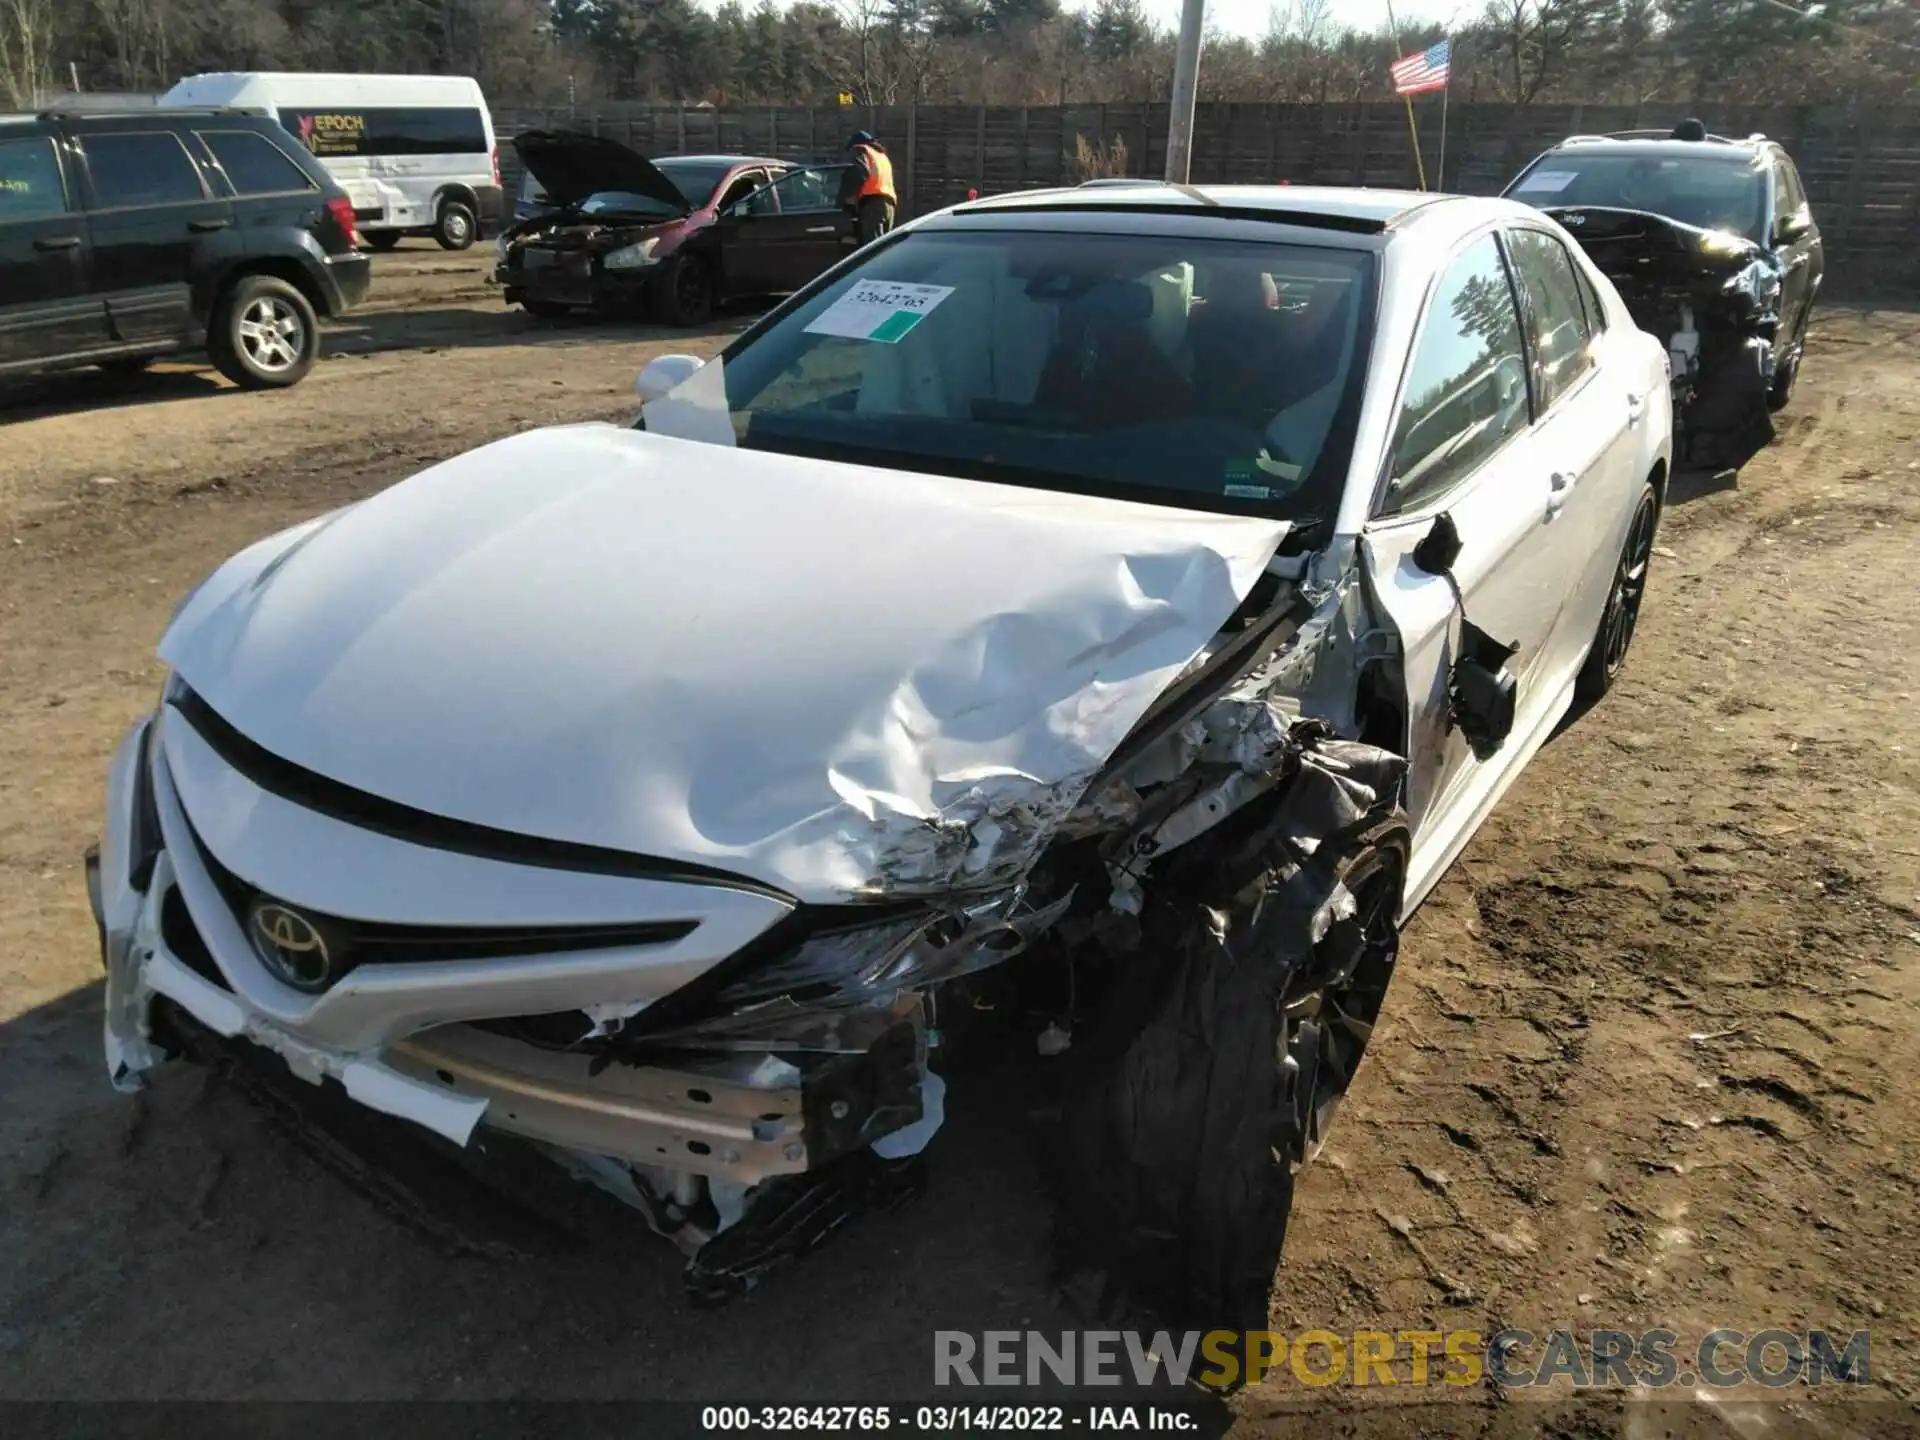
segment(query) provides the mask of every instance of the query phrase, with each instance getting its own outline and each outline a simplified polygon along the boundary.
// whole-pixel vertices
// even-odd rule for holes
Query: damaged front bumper
[[[645,306],[652,296],[655,277],[661,268],[659,262],[623,269],[608,269],[586,251],[544,251],[528,249],[497,265],[492,277],[503,289],[507,304],[563,305],[612,311],[631,311]]]
[[[364,962],[318,994],[301,994],[276,978],[249,937],[249,885],[223,868],[203,832],[222,828],[198,770],[211,764],[192,725],[167,705],[127,736],[111,763],[107,824],[85,870],[106,973],[104,1049],[111,1082],[124,1091],[141,1089],[145,1072],[182,1050],[181,1027],[278,1055],[293,1076],[466,1147],[483,1128],[517,1137],[631,1205],[693,1255],[755,1211],[760,1197],[772,1192],[771,1219],[790,1224],[792,1205],[777,1198],[801,1183],[816,1199],[808,1214],[821,1213],[819,1176],[864,1153],[867,1167],[823,1189],[839,1205],[865,1194],[873,1161],[899,1162],[919,1151],[940,1123],[939,1080],[930,1074],[923,1003],[917,994],[867,992],[814,1012],[791,1003],[721,1016],[725,1032],[705,1046],[689,1023],[656,1048],[607,1043],[660,990],[728,956],[669,955],[630,964],[632,1002],[615,1003],[603,951],[572,950],[478,961]],[[258,818],[283,802],[230,773],[217,776],[228,802]],[[209,824],[190,821],[181,791],[192,788]],[[680,945],[709,928],[727,949],[729,927],[716,915]],[[552,1021],[570,1014],[577,1023],[573,1040],[556,1038]],[[729,1242],[748,1256],[768,1250],[764,1237]],[[338,863],[323,847],[307,850],[307,864]],[[797,1020],[828,1037],[816,1047]]]

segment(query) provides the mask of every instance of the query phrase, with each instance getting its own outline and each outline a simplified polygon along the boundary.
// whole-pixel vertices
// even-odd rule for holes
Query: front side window
[[[764,171],[751,171],[736,177],[729,185],[717,204],[723,210],[765,186],[766,176]]]
[[[1509,235],[1515,269],[1526,295],[1529,325],[1538,377],[1540,407],[1544,411],[1569,392],[1596,364],[1580,280],[1566,247],[1556,238],[1539,231],[1521,229]]]
[[[838,195],[841,175],[848,168],[844,166],[802,167],[788,172],[771,187],[777,196],[779,212],[786,213],[839,209]]]
[[[1490,234],[1473,243],[1451,263],[1434,290],[1409,366],[1393,440],[1386,508],[1390,513],[1411,509],[1453,488],[1531,422],[1518,305],[1497,240]]]
[[[1743,150],[1702,144],[1696,153],[1584,153],[1579,146],[1552,152],[1540,158],[1509,187],[1511,198],[1539,208],[1586,207],[1623,209],[1655,214],[1703,229],[1727,231],[1756,242],[1763,241],[1768,182],[1763,161]]]
[[[204,200],[205,196],[199,172],[178,138],[167,130],[132,133],[88,135],[80,142],[88,167],[96,206],[103,209]]]
[[[0,220],[21,221],[67,213],[68,208],[58,160],[50,137],[34,137],[0,142]]]
[[[1372,324],[1374,256],[1363,250],[1155,235],[996,230],[915,232],[884,248],[724,354],[721,371],[735,442],[752,448],[1204,509],[1330,522],[1343,486]],[[1275,302],[1274,277],[1284,280],[1289,304]],[[780,184],[809,184],[803,173]]]
[[[757,216],[770,216],[778,213],[778,202],[775,185],[765,183],[765,177],[761,177],[762,183],[742,200],[736,208],[738,213]]]
[[[293,160],[263,135],[247,131],[200,131],[198,136],[207,145],[231,183],[235,194],[242,196],[275,194],[315,189],[313,182]]]

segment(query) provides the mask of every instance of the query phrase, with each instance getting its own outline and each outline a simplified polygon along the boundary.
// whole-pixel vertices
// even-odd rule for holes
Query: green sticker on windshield
[[[899,341],[924,318],[924,311],[895,311],[868,334],[868,340],[891,344]]]
[[[805,327],[805,332],[889,344],[897,343],[955,291],[950,287],[875,280],[859,280]]]

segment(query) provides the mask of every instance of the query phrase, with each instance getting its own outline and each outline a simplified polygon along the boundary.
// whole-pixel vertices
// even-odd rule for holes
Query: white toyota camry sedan
[[[1314,1155],[1388,997],[1400,926],[1571,706],[1608,690],[1633,638],[1671,457],[1666,355],[1554,221],[1519,203],[1380,191],[1139,185],[1004,196],[931,215],[867,247],[757,323],[710,363],[667,356],[642,372],[640,423],[541,429],[494,443],[243,550],[181,602],[160,645],[171,677],[111,763],[105,835],[88,869],[107,973],[106,1062],[122,1089],[167,1058],[219,1059],[380,1134],[366,1151],[539,1156],[611,1191],[686,1251],[689,1287],[721,1298],[937,1171],[944,1093],[977,1063],[1020,1061],[1050,1093],[1043,1149],[1062,1192],[1061,1260],[1194,1327],[1261,1328],[1298,1169]]]

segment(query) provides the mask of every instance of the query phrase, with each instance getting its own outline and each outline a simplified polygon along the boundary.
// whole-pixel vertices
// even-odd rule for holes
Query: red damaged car
[[[513,140],[522,164],[545,194],[548,208],[513,225],[499,240],[499,261],[494,278],[505,288],[505,299],[538,316],[554,317],[581,309],[650,316],[678,325],[700,325],[722,303],[742,297],[785,293],[799,288],[856,248],[855,219],[837,200],[842,165],[806,166],[768,158],[733,155],[686,155],[650,160],[613,140],[575,132],[529,131]]]

